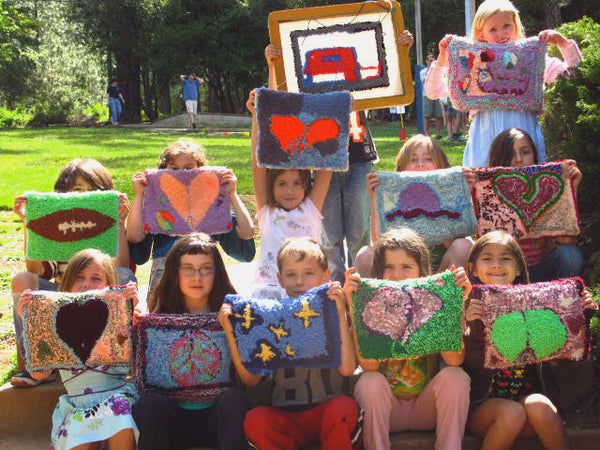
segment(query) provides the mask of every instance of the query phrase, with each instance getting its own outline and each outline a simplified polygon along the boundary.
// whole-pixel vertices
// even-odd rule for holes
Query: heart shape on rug
[[[542,171],[530,177],[517,172],[505,172],[497,175],[491,180],[495,191],[502,201],[512,208],[520,218],[523,224],[528,231],[535,223],[552,205],[558,201],[564,190],[564,181],[556,172]]]
[[[389,287],[383,287],[376,290],[370,298],[366,300],[366,304],[362,314],[362,320],[366,328],[373,333],[384,335],[404,343],[426,323],[443,305],[441,298],[434,293],[427,290],[414,287],[407,287],[400,289]]]
[[[108,324],[109,310],[105,302],[97,298],[92,298],[82,303],[76,302],[66,304],[60,307],[56,315],[55,322],[57,335],[67,346],[71,348],[82,364],[85,364],[96,344],[104,332]]]
[[[175,210],[188,225],[191,231],[195,231],[198,225],[204,220],[208,210],[213,205],[219,194],[221,184],[219,176],[215,172],[209,171],[202,171],[187,185],[178,180],[175,176],[167,173],[163,174],[160,179],[160,185],[167,198],[171,205]]]
[[[501,315],[496,318],[492,325],[490,336],[491,340],[501,354],[510,361],[519,364],[531,363],[538,359],[546,358],[566,344],[567,338],[567,331],[559,316],[554,311],[547,309],[535,309],[521,312],[514,312]]]
[[[339,138],[340,128],[338,124],[335,120],[327,118],[323,119],[318,119],[311,123],[308,127],[295,116],[274,116],[271,117],[271,131],[278,140],[283,150],[286,151],[293,157],[308,149],[318,142],[322,142]]]

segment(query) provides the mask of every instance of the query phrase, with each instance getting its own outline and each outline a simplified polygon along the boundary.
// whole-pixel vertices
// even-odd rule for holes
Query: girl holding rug
[[[260,286],[254,292],[256,297],[271,298],[282,298],[286,294],[279,285],[277,276],[278,272],[276,257],[279,250],[289,237],[310,237],[317,242],[321,242],[322,220],[321,210],[324,204],[332,174],[331,170],[317,170],[313,183],[311,170],[283,169],[268,169],[258,166],[256,151],[258,143],[258,127],[255,103],[256,93],[251,91],[246,105],[252,116],[251,154],[252,160],[254,194],[261,240],[261,249],[254,282]]]
[[[177,241],[178,237],[165,234],[149,234],[144,231],[143,214],[143,204],[147,181],[145,172],[139,172],[132,177],[132,183],[135,195],[132,209],[128,219],[127,237],[130,243],[131,255],[134,262],[139,265],[145,264],[152,255],[152,264],[149,288],[149,293],[154,288],[164,269],[165,258],[172,245]],[[214,241],[218,242],[227,254],[238,261],[245,262],[252,261],[255,255],[254,226],[250,215],[239,196],[236,189],[238,180],[232,170],[226,168],[221,174],[222,183],[228,185],[228,193],[231,206],[231,219],[233,226],[228,232],[211,236]],[[187,170],[195,169],[209,165],[204,152],[200,146],[192,142],[178,141],[168,146],[159,157],[158,169]],[[148,305],[148,311],[153,312],[155,305],[150,301]]]
[[[471,377],[471,408],[468,424],[469,431],[483,439],[483,448],[509,448],[518,437],[529,437],[537,434],[545,448],[566,449],[568,444],[564,427],[556,407],[549,398],[538,392],[548,385],[542,381],[543,372],[539,366],[534,365],[516,366],[510,369],[489,371],[484,369],[482,343],[484,306],[480,300],[472,299],[466,311],[468,330],[465,336],[465,368]],[[494,231],[481,237],[476,241],[469,254],[468,275],[473,283],[495,285],[529,284],[529,277],[524,256],[516,240],[510,235],[501,231]],[[593,310],[598,308],[586,290],[582,307]]]
[[[385,361],[363,359],[358,351],[355,329],[353,333],[357,359],[364,372],[355,386],[354,396],[364,411],[364,444],[366,449],[390,449],[389,433],[410,430],[436,430],[436,449],[461,449],[468,409],[469,378],[460,367],[464,358],[464,352],[443,352],[438,354],[448,367],[439,370],[438,355],[428,355],[413,359],[401,359]],[[384,234],[374,243],[373,278],[397,281],[428,276],[431,272],[428,248],[420,237],[409,228],[400,228]],[[348,305],[352,308],[351,294],[357,291],[360,278],[351,267],[346,273],[346,282],[344,286]],[[452,268],[457,286],[464,288],[464,298],[468,296],[472,287],[463,268]]]
[[[398,153],[395,165],[395,171],[399,172],[406,171],[427,171],[452,167],[450,161],[437,141],[428,136],[421,134],[417,134],[406,141]],[[473,244],[471,238],[456,238],[430,247],[429,251],[433,272],[442,272],[452,266],[465,267],[469,251]],[[371,242],[376,242],[379,236],[379,217],[376,209],[375,190],[380,181],[375,172],[370,172],[367,176],[367,189],[371,204]],[[369,245],[360,249],[356,259],[356,269],[363,277],[370,277],[373,264],[373,246]],[[468,183],[471,183],[470,169],[463,169]]]
[[[135,449],[138,431],[131,413],[136,394],[135,387],[124,381],[130,371],[129,366],[119,367],[107,365],[77,370],[59,370],[67,394],[60,397],[52,418],[52,443],[49,448],[57,450],[76,448],[100,448],[101,442],[106,440],[109,449]],[[59,291],[76,293],[100,289],[119,284],[114,261],[107,255],[95,249],[81,250],[72,257],[66,268],[59,287]],[[137,287],[133,281],[126,285],[125,296],[132,299],[134,308],[138,302]],[[17,308],[19,316],[22,317],[24,305],[31,301],[31,290],[26,290],[21,294]],[[49,375],[50,371],[30,373],[34,379],[44,379]]]
[[[494,109],[485,111],[471,110],[470,117],[473,121],[469,131],[469,136],[463,157],[463,167],[486,167],[491,142],[498,133],[512,127],[519,127],[527,131],[532,137],[539,152],[539,162],[546,162],[545,146],[542,134],[536,117],[542,111],[499,110]],[[525,34],[518,11],[509,0],[486,0],[479,6],[473,20],[471,37],[473,41],[494,44],[506,44],[525,38]],[[583,60],[576,41],[567,39],[554,30],[543,30],[538,35],[540,42],[557,45],[565,61],[546,56],[544,78],[546,82],[553,82],[559,74],[565,72],[568,68],[577,66]],[[448,96],[448,89],[445,79],[448,68],[448,46],[454,35],[446,35],[439,43],[440,52],[437,61],[433,62],[425,82],[426,95],[431,98],[440,98]]]
[[[70,192],[86,192],[96,190],[114,190],[114,184],[112,176],[102,164],[93,159],[74,159],[62,169],[54,185],[54,191],[63,193]],[[11,287],[15,305],[22,291],[29,289],[39,289],[56,291],[62,279],[67,263],[66,261],[37,261],[26,259],[26,271],[17,273],[13,279]],[[121,194],[119,209],[119,254],[116,260],[119,284],[125,284],[129,281],[135,281],[135,276],[129,268],[130,263],[125,226],[125,219],[131,208],[131,204],[125,194]],[[32,379],[26,370],[20,370],[11,379],[11,384],[20,387],[33,387],[45,381],[51,381],[51,376],[47,380],[39,379]],[[17,314],[13,314],[14,318],[18,355],[19,369],[22,368],[23,355],[22,344],[22,324]],[[25,224],[25,209],[27,205],[26,196],[16,196],[13,211]],[[25,239],[25,253],[27,253],[27,243]]]
[[[551,238],[524,239],[517,241],[524,254],[531,282],[548,281],[570,277],[581,276],[583,272],[584,257],[582,253],[575,245],[575,238],[570,236]],[[491,145],[489,163],[489,167],[521,167],[539,164],[538,154],[535,144],[527,132],[517,128],[511,128],[497,135]],[[567,160],[565,170],[567,178],[571,179],[575,194],[583,176],[574,160]],[[556,245],[553,249],[553,240]]]
[[[134,407],[133,414],[140,430],[139,450],[154,449],[185,448],[200,446],[216,447],[220,449],[240,449],[247,448],[243,429],[244,417],[249,408],[249,403],[244,393],[236,388],[228,388],[215,403],[178,402],[156,393],[143,393]],[[177,241],[166,256],[165,269],[151,295],[150,302],[155,305],[154,312],[161,314],[196,314],[218,312],[226,295],[236,293],[230,281],[222,259],[216,244],[208,235],[201,233],[192,233]],[[204,374],[198,372],[199,382]]]

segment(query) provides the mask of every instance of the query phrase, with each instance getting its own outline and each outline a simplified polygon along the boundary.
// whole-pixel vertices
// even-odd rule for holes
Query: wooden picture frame
[[[271,41],[282,49],[282,57],[275,62],[277,89],[293,92],[320,93],[343,90],[352,91],[356,110],[371,109],[410,104],[414,99],[414,88],[407,48],[397,45],[397,37],[405,30],[400,5],[397,1],[386,2],[379,1],[277,11],[269,14],[269,29]]]

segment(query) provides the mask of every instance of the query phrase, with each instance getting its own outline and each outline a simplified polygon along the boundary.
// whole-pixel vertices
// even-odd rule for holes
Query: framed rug
[[[156,392],[177,401],[198,402],[211,402],[217,400],[225,389],[233,385],[234,376],[229,347],[225,334],[218,321],[216,313],[194,315],[148,314],[139,317],[134,327],[133,335],[135,350],[133,370],[134,381],[139,392]]]
[[[260,88],[257,92],[256,108],[259,131],[258,136],[257,158],[259,166],[273,168],[310,169],[329,169],[337,171],[348,171],[348,154],[349,124],[352,100],[348,92],[336,92],[324,94],[301,94],[289,93]]]
[[[574,187],[571,180],[566,177],[564,170],[564,163],[557,162],[523,167],[474,168],[477,176],[474,193],[475,212],[477,219],[477,234],[480,236],[494,230],[503,230],[517,239],[536,238],[548,238],[562,236],[576,236],[580,233],[579,216]]]
[[[429,171],[375,172],[381,183],[375,190],[380,230],[381,234],[396,227],[405,226],[417,232],[428,244],[440,243],[447,240],[474,234],[476,230],[476,223],[470,191],[460,166]]]
[[[104,252],[111,256],[117,256],[118,251],[119,217],[118,211],[120,201],[119,197],[120,193],[115,191],[89,191],[91,192],[48,193],[26,192],[25,222],[27,243],[26,258],[41,261],[50,260],[67,261],[78,251],[89,248],[95,248]]]
[[[183,235],[198,231],[209,235],[223,233],[231,230],[230,205],[226,184],[221,184],[221,171],[225,168],[219,167],[203,167],[198,169],[188,170],[177,170],[167,169],[147,171],[147,183],[143,205],[143,214],[144,230],[149,233],[175,235]]]
[[[397,1],[374,1],[366,2],[276,11],[269,14],[269,30],[271,41],[282,49],[282,56],[276,66],[276,78],[279,90],[286,90],[290,92],[319,93],[346,90],[351,91],[356,101],[356,109],[382,108],[413,103],[414,95],[411,70],[407,48],[397,45],[397,38],[404,30],[401,7]]]
[[[259,299],[233,295],[227,295],[224,302],[232,305],[233,313],[230,317],[233,327],[241,359],[246,369],[253,374],[267,374],[278,369],[295,367],[318,368],[338,368],[341,362],[339,319],[334,302],[327,297],[328,284],[310,290],[300,296],[283,300]]]
[[[365,359],[383,360],[412,358],[444,351],[462,351],[462,339],[463,289],[455,284],[454,275],[450,270],[433,276],[396,282],[386,280],[362,279],[359,285],[359,290],[352,297],[353,319],[360,355]]]
[[[483,318],[485,347],[484,356],[484,366],[491,369],[501,369],[519,365],[555,360],[581,361],[589,356],[588,352],[590,335],[589,324],[584,315],[582,305],[583,282],[579,277],[524,285],[497,286],[479,285],[473,286],[473,297],[482,301],[484,305],[484,314]]]
[[[460,110],[472,110],[498,109],[543,111],[543,97],[545,62],[547,46],[536,37],[529,38],[506,44],[493,44],[474,42],[467,38],[455,37],[448,44],[449,62],[449,72],[448,76],[449,94],[453,107]]]
[[[23,331],[26,354],[27,370],[31,372],[58,369],[82,369],[87,367],[104,365],[129,366],[132,358],[132,348],[130,335],[132,316],[132,300],[124,298],[124,287],[110,287],[106,289],[76,293],[37,291],[32,292],[30,303],[25,305],[23,315]]]

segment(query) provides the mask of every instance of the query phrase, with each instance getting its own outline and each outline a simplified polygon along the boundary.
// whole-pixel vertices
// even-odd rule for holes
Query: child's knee
[[[460,367],[445,367],[444,369],[440,370],[435,378],[439,377],[439,385],[458,396],[469,395],[470,387],[470,378],[466,372]]]
[[[361,248],[358,252],[355,259],[354,265],[361,277],[371,277],[371,273],[373,262],[373,247],[369,245]]]
[[[270,417],[270,407],[256,407],[247,412],[244,421],[244,432],[249,439],[253,441],[256,436],[259,436],[266,432],[270,427],[271,420]]]
[[[513,431],[520,431],[525,425],[527,421],[527,414],[524,405],[515,401],[505,401],[499,408],[496,415],[496,422],[502,425],[505,429]]]
[[[357,401],[362,405],[366,402],[372,401],[377,402],[382,401],[390,395],[390,389],[389,384],[384,376],[380,372],[374,371],[365,371],[360,377],[355,386],[354,395]]]
[[[473,245],[472,239],[464,238],[458,238],[454,239],[447,250],[447,252],[449,259],[449,263],[457,266],[461,266],[466,267],[469,252]]]
[[[527,416],[530,422],[538,424],[552,424],[558,419],[558,410],[548,398],[541,394],[534,394],[527,397],[523,403]]]
[[[39,286],[38,276],[32,272],[24,271],[16,274],[13,278],[11,284],[11,289],[13,293],[20,293],[27,289],[37,289]]]

